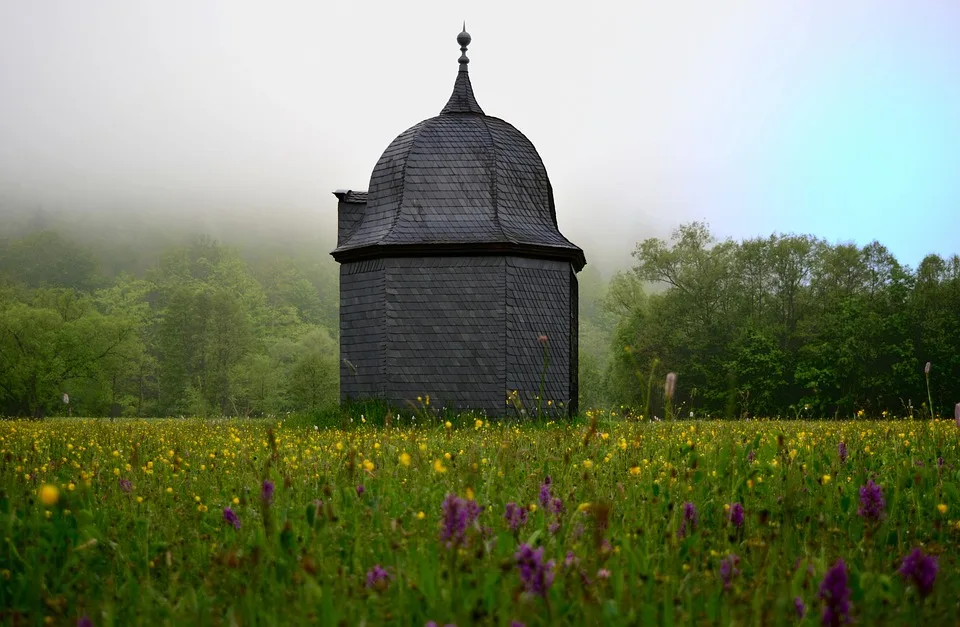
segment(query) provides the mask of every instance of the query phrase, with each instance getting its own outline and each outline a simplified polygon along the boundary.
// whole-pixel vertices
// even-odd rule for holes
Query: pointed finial
[[[483,111],[475,99],[469,76],[468,67],[469,60],[466,54],[467,48],[471,41],[471,36],[466,31],[464,22],[462,31],[457,38],[462,53],[459,59],[459,68],[452,95],[446,105],[441,111],[441,115],[466,113],[484,115]]]
[[[468,64],[469,60],[466,54],[467,48],[471,41],[471,37],[465,28],[465,22],[464,20],[462,31],[458,36],[457,41],[460,45],[461,55],[458,61],[461,65],[461,69],[466,69],[466,64]]]

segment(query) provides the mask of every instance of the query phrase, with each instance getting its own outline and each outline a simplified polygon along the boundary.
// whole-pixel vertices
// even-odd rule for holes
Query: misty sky
[[[960,1],[901,0],[542,2],[400,2],[80,1],[0,1],[0,198],[78,211],[107,205],[137,211],[203,211],[240,220],[301,221],[319,229],[335,229],[335,188],[366,189],[372,167],[395,135],[443,108],[453,86],[459,53],[455,39],[464,18],[472,36],[470,72],[477,98],[484,111],[514,124],[535,143],[552,179],[561,229],[599,265],[627,264],[637,240],[667,234],[682,221],[707,220],[716,234],[738,238],[781,232],[811,233],[831,241],[882,242],[904,263],[915,266],[927,252],[960,253]]]

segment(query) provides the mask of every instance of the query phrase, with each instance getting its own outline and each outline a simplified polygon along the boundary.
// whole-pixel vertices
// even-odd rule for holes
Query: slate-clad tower
[[[338,244],[332,255],[340,263],[341,399],[381,398],[402,407],[419,396],[431,395],[431,405],[505,413],[507,395],[516,389],[526,407],[535,406],[543,376],[544,397],[575,412],[578,393],[578,272],[585,264],[584,253],[559,233],[551,184],[536,148],[522,133],[505,121],[485,114],[475,99],[468,72],[470,35],[464,31],[457,38],[462,52],[453,93],[439,115],[407,129],[388,146],[373,170],[368,192],[336,191],[339,202]],[[544,376],[544,345],[548,360]]]

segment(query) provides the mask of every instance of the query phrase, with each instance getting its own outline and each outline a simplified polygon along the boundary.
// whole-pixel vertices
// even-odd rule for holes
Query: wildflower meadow
[[[725,625],[956,624],[960,611],[958,556],[960,545],[960,427],[953,420],[817,421],[650,421],[600,413],[570,422],[512,422],[473,417],[395,416],[388,424],[363,417],[335,429],[302,421],[165,419],[7,421],[0,423],[0,622],[7,625],[274,625],[278,624],[527,625]]]

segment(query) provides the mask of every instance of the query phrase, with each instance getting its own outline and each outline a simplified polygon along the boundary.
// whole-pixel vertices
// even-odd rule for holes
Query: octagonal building
[[[461,52],[453,93],[438,115],[407,129],[389,144],[374,168],[367,192],[338,190],[338,244],[332,255],[340,264],[340,368],[341,400],[381,399],[402,408],[429,394],[432,406],[500,414],[514,411],[516,404],[504,402],[512,391],[531,414],[543,389],[543,408],[550,401],[564,413],[576,411],[578,390],[578,273],[585,264],[584,252],[564,237],[558,229],[552,188],[542,160],[532,142],[508,122],[484,114],[474,95],[468,72],[470,35],[464,31],[457,37]]]

